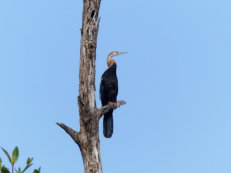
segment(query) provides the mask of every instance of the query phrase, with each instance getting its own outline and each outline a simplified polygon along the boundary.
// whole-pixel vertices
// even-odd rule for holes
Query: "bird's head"
[[[114,64],[117,62],[115,60],[111,60],[112,57],[115,56],[123,54],[126,54],[128,52],[122,52],[114,51],[110,53],[107,58],[107,63],[108,67],[110,67]]]

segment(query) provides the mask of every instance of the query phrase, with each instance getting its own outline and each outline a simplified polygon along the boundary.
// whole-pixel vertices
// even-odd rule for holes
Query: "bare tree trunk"
[[[103,114],[113,109],[112,105],[106,105],[99,109],[96,108],[95,91],[95,67],[96,53],[97,37],[99,25],[100,18],[98,18],[99,11],[100,5],[101,0],[83,0],[83,9],[82,20],[81,39],[80,59],[79,84],[79,95],[78,99],[80,122],[80,132],[77,132],[72,129],[64,124],[56,123],[67,132],[79,146],[82,155],[84,166],[85,173],[102,173],[102,168],[100,152],[99,131],[99,121]],[[124,100],[117,102],[117,108],[121,105],[125,104]]]

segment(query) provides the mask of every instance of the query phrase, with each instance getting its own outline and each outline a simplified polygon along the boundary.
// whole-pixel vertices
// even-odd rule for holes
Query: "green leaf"
[[[34,158],[28,158],[27,161],[27,165],[31,163],[33,159]]]
[[[1,173],[10,173],[9,169],[4,166],[3,166],[1,170]]]
[[[34,173],[40,173],[40,171],[41,167],[38,167],[40,168],[36,170],[36,169],[32,172]]]
[[[13,151],[12,156],[12,164],[15,164],[17,162],[19,155],[19,150],[17,146],[16,146]]]
[[[11,160],[9,153],[2,147],[1,147],[4,152],[8,158],[10,162],[11,163],[12,163]]]
[[[33,164],[31,163],[29,164],[23,169],[22,173],[23,173]]]
[[[16,173],[21,173],[21,168],[18,168],[18,170],[15,168]]]
[[[1,167],[2,161],[0,157],[0,173],[1,173],[1,171],[2,165]]]

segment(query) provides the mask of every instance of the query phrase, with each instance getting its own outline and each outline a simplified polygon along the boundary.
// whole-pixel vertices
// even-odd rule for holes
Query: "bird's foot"
[[[113,107],[113,109],[116,109],[117,107],[117,102],[108,102],[109,105]]]

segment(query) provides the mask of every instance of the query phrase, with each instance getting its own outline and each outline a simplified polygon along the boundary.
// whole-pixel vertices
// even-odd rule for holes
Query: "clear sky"
[[[127,104],[114,112],[114,133],[111,139],[104,139],[102,132],[102,119],[100,125],[101,157],[105,173],[125,173],[129,172],[138,173],[144,172],[157,173],[231,173],[231,167],[231,39],[231,0],[165,0],[161,1],[151,0],[142,1],[138,0],[102,0],[100,12],[101,19],[98,40],[96,70],[96,89],[97,107],[101,106],[99,99],[99,86],[101,75],[107,67],[106,58],[109,53],[114,50],[130,52],[127,54],[116,58],[118,67],[119,91],[118,99],[126,100]],[[82,1],[76,0],[0,0],[0,7],[0,137],[0,145],[11,151],[17,144],[20,150],[20,160],[17,165],[23,165],[27,156],[34,156],[34,168],[42,166],[42,173],[78,173],[83,172],[82,159],[78,147],[66,133],[54,123],[62,122],[79,131],[79,121],[77,104],[81,17],[82,13]],[[0,155],[6,163],[6,158],[0,150]]]

